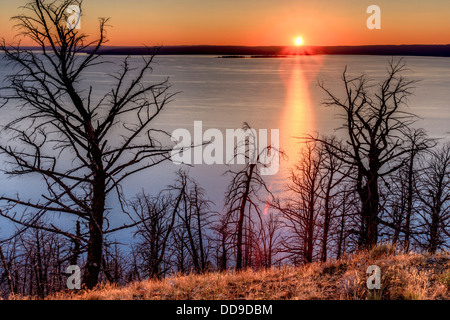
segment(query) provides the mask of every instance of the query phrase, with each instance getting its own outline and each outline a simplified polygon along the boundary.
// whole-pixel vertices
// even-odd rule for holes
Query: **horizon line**
[[[104,45],[98,49],[97,54],[102,55],[146,55],[150,54],[167,55],[206,55],[239,56],[271,56],[330,55],[377,55],[384,56],[388,55],[395,56],[421,56],[444,57],[450,57],[450,44],[434,44],[432,45],[376,45],[338,46],[255,46],[223,45],[194,45],[138,46],[110,46]],[[21,46],[21,48],[31,50],[39,50],[42,46]],[[96,46],[90,46],[79,52],[81,53],[91,53]]]

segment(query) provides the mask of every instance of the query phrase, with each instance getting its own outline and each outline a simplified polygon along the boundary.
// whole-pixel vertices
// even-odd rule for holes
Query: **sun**
[[[302,37],[299,37],[295,38],[295,44],[296,46],[300,46],[303,45],[303,39]]]

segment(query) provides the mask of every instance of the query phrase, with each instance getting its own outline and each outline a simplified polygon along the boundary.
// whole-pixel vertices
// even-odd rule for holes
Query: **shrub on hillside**
[[[380,245],[373,247],[370,252],[370,258],[373,259],[378,259],[382,257],[389,256],[395,254],[395,246],[390,244],[380,244]]]

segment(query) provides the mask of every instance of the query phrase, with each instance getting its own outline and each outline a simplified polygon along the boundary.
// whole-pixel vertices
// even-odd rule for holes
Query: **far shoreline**
[[[355,46],[307,46],[293,47],[271,46],[248,47],[244,46],[215,46],[204,45],[200,46],[164,46],[157,49],[156,51],[158,55],[213,55],[223,57],[227,57],[236,56],[240,57],[244,56],[257,57],[281,57],[301,55],[369,55],[392,56],[419,56],[442,57],[450,57],[450,45],[377,45]],[[151,47],[105,47],[99,51],[99,55],[143,55],[155,53],[155,49]]]
[[[100,49],[97,53],[99,55],[139,55],[139,56],[156,54],[159,55],[211,55],[222,58],[282,58],[291,56],[308,55],[372,55],[379,56],[412,56],[435,57],[450,57],[450,44],[445,45],[373,45],[351,46],[300,46],[296,47],[292,46],[219,46],[211,45],[146,47],[142,46],[106,46]],[[22,46],[21,49],[28,50],[43,50],[40,48],[29,46]],[[88,54],[92,52],[93,48],[87,48],[80,53]]]

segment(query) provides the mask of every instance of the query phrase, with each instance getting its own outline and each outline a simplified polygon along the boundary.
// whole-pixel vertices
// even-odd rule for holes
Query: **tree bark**
[[[243,228],[245,216],[245,210],[248,196],[250,192],[250,184],[252,179],[253,171],[255,167],[255,164],[251,164],[249,167],[249,173],[247,177],[244,194],[242,196],[242,201],[240,206],[239,219],[237,229],[237,246],[236,267],[237,271],[242,269],[243,255],[243,249],[242,251],[243,243]]]
[[[87,249],[87,259],[85,269],[85,273],[84,282],[87,288],[90,289],[94,288],[97,284],[102,262],[103,240],[103,225],[105,205],[105,177],[102,171],[102,166],[100,161],[100,168],[98,165],[99,170],[94,174],[94,185],[92,205],[92,215],[89,221],[89,239]]]

